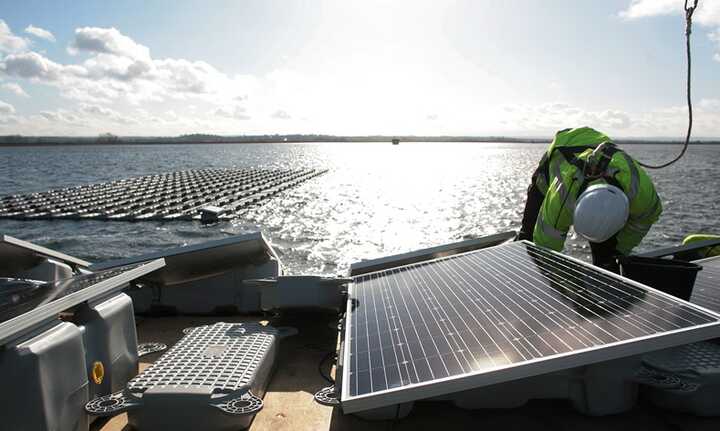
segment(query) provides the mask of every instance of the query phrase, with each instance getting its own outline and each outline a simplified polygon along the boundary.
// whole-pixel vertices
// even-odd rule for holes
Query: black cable
[[[553,226],[557,231],[557,226],[562,210],[563,209],[575,183],[577,179],[578,178],[574,177],[569,187],[567,188],[565,197],[562,202],[561,205],[560,209],[554,222]],[[558,181],[562,181],[562,179],[558,177]]]
[[[694,4],[691,8],[688,5],[689,0],[685,0],[684,8],[686,16],[686,45],[687,67],[687,81],[686,92],[688,111],[688,126],[684,145],[679,155],[669,162],[659,165],[653,165],[645,164],[641,162],[636,162],[641,166],[650,169],[661,169],[670,166],[682,158],[687,150],[691,134],[693,122],[693,117],[691,95],[691,50],[690,39],[692,23],[692,16],[698,5],[698,0],[694,0]]]
[[[336,353],[331,351],[326,354],[321,360],[318,365],[318,370],[323,379],[325,380],[332,385],[334,385],[335,381],[329,374],[325,374],[324,369],[323,371],[323,366],[328,359],[332,357],[332,356]]]

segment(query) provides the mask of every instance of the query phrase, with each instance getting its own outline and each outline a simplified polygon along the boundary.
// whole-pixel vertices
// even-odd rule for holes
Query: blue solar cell
[[[573,259],[526,242],[517,242],[358,276],[350,287],[345,337],[345,352],[341,400],[344,409],[349,412],[423,398],[545,372],[606,360],[720,335],[718,316],[680,300]],[[671,335],[683,332],[682,338]]]

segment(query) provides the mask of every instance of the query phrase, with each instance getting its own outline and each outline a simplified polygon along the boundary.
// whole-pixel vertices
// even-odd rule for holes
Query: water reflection
[[[644,299],[647,293],[645,289],[637,288],[628,289],[628,286],[619,285],[618,281],[587,267],[583,267],[570,261],[560,261],[551,258],[549,253],[538,253],[536,249],[527,249],[528,259],[532,261],[537,271],[546,281],[548,286],[556,292],[556,298],[572,307],[578,314],[587,319],[603,319],[620,314],[633,313],[633,305]]]
[[[95,221],[48,221],[26,222],[0,220],[0,231],[93,261],[127,256],[262,229],[274,243],[290,273],[343,273],[352,262],[437,245],[518,227],[530,174],[546,146],[518,144],[408,143],[396,146],[386,143],[341,143],[313,144],[134,146],[130,147],[0,148],[0,194],[41,191],[58,187],[194,168],[222,167],[329,168],[331,172],[280,195],[262,207],[252,208],[236,222],[207,226],[190,223],[111,223]],[[666,210],[643,244],[645,248],[672,244],[689,232],[718,230],[717,214],[720,209],[720,176],[714,174],[720,159],[720,148],[695,145],[680,165],[652,173]],[[644,161],[658,161],[672,154],[673,148],[634,145],[629,151]],[[586,243],[570,236],[565,250],[579,256],[587,256]]]

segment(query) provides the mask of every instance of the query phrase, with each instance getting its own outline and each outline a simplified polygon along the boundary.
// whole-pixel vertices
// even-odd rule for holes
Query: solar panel
[[[579,261],[526,242],[515,242],[494,247],[357,276],[349,288],[342,367],[341,402],[344,412],[349,413],[457,392],[510,380],[542,374],[720,336],[720,316],[681,300]]]
[[[128,282],[162,267],[164,263],[162,258],[154,261],[138,265],[134,265],[103,271],[78,275],[70,278],[48,283],[35,283],[29,282],[24,285],[16,283],[10,284],[11,290],[0,286],[0,346],[9,341],[16,338],[29,329],[49,319],[54,318],[60,313],[86,301],[102,297],[125,286]]]
[[[0,235],[0,276],[6,276],[15,271],[20,271],[29,269],[42,262],[45,257],[53,258],[59,260],[68,264],[83,267],[88,267],[90,263],[56,251],[25,241],[6,235]]]
[[[387,256],[377,259],[364,260],[360,262],[353,263],[350,268],[350,275],[354,276],[372,272],[375,272],[389,268],[411,264],[436,258],[448,256],[501,244],[510,240],[516,236],[516,232],[512,231],[500,233],[439,246],[414,251],[397,255]]]
[[[694,262],[700,264],[703,268],[698,274],[694,286],[690,301],[696,304],[716,312],[720,312],[720,257],[710,258]]]

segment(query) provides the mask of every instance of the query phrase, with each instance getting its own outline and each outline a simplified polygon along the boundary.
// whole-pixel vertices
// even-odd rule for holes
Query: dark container
[[[678,260],[674,260],[634,256],[620,257],[619,259],[621,275],[643,284],[650,286],[656,289],[682,299],[686,300],[690,299],[698,271],[702,270],[702,266],[692,263]]]

